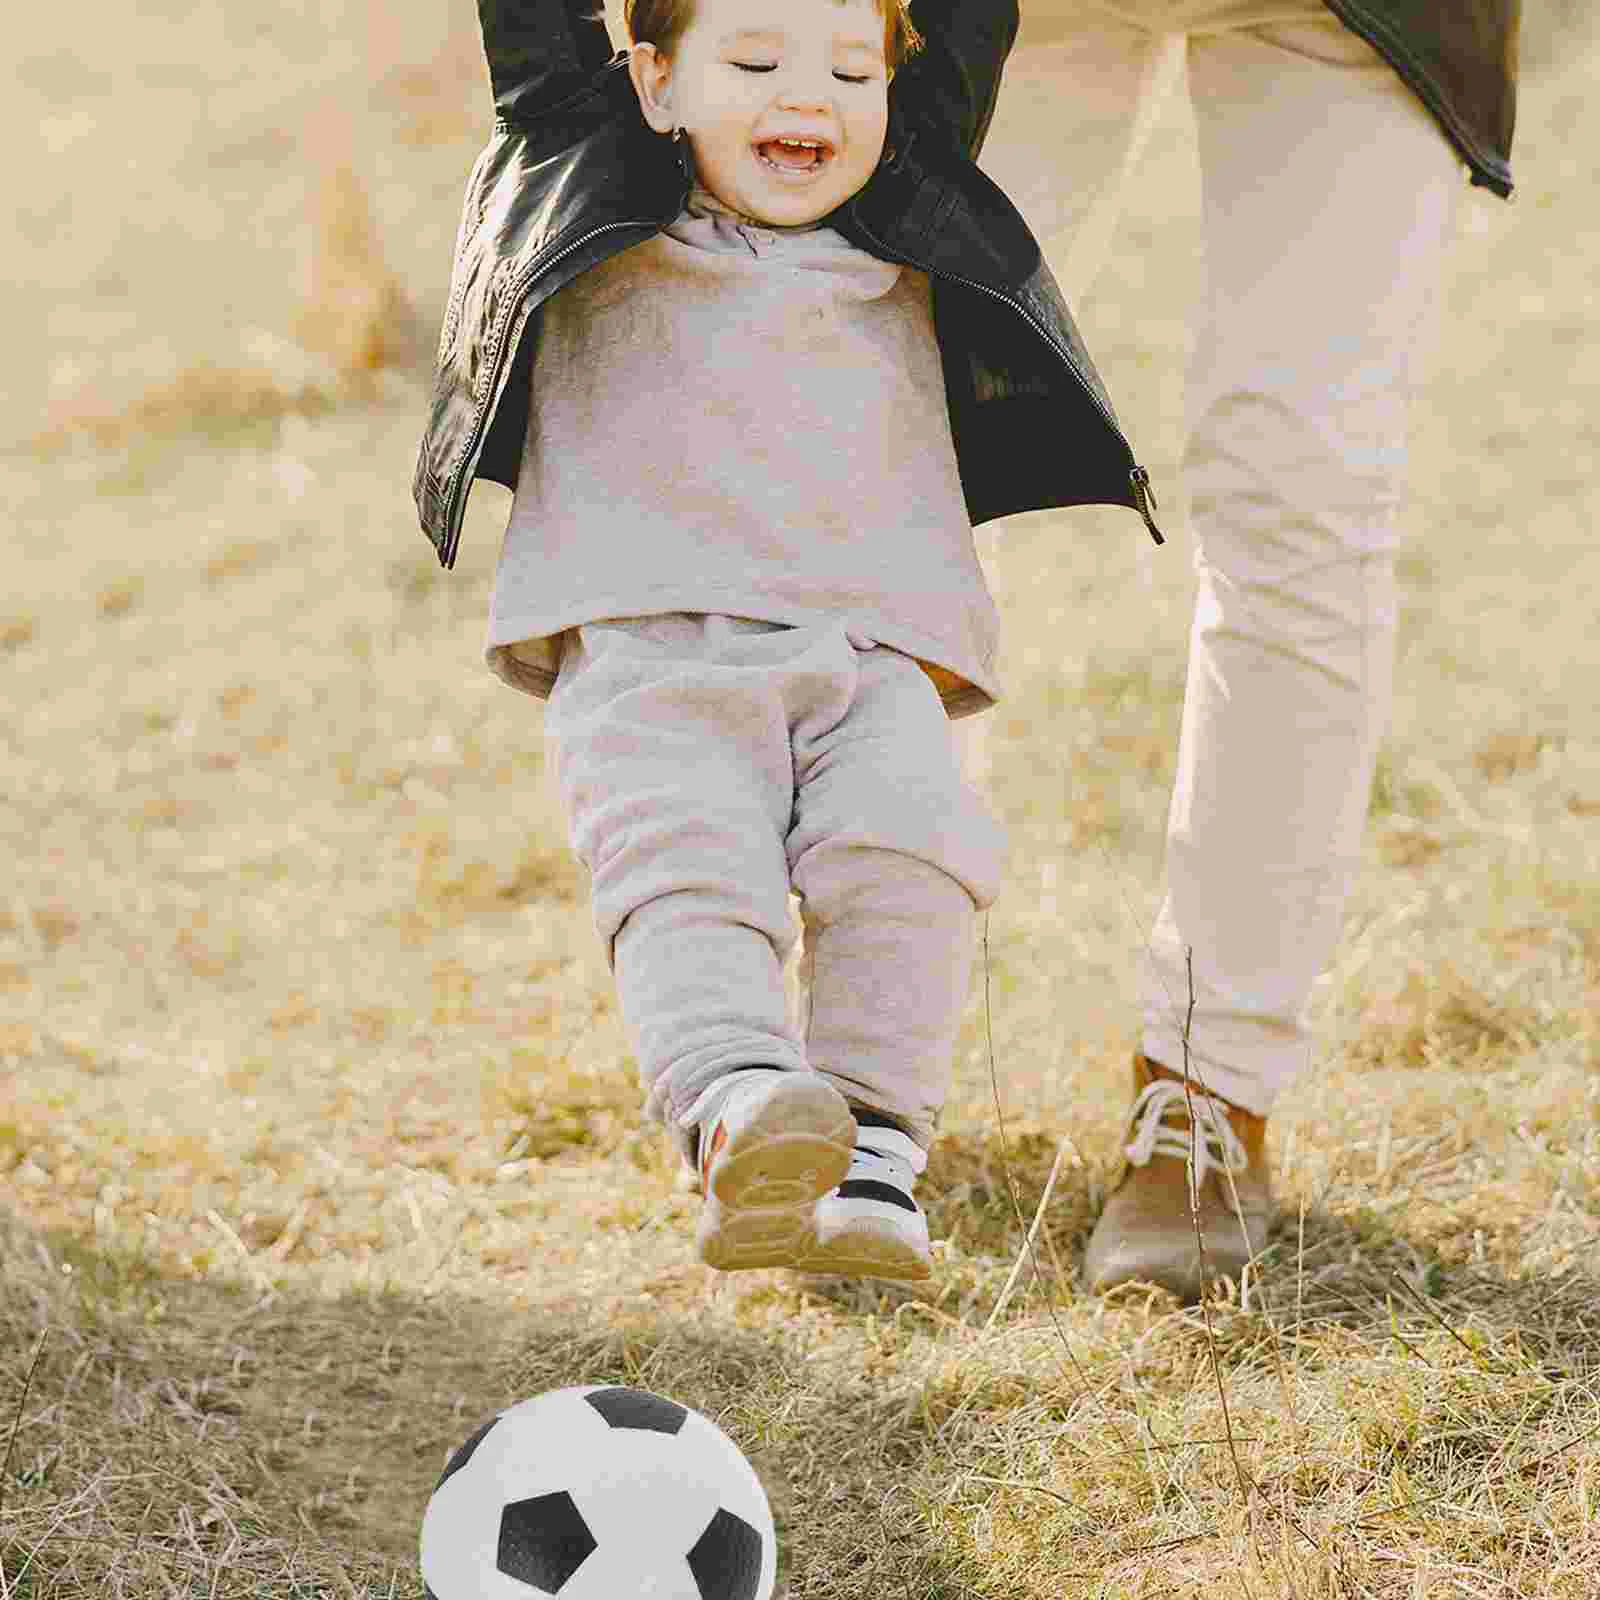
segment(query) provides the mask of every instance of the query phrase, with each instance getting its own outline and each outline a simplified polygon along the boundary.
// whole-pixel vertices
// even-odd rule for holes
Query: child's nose
[[[801,113],[826,113],[832,110],[834,103],[832,77],[824,79],[808,74],[795,74],[788,77],[780,87],[777,96],[778,108],[787,111]]]

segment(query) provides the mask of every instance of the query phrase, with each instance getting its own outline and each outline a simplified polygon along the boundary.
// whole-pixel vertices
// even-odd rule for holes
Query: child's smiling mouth
[[[756,156],[765,166],[786,179],[807,178],[821,171],[833,156],[833,149],[826,141],[808,136],[783,136],[760,141],[754,146]]]

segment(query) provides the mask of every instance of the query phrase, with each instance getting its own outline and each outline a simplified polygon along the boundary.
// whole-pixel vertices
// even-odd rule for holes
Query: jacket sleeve
[[[896,71],[890,92],[905,117],[975,160],[986,136],[998,96],[1003,66],[1014,43],[1019,25],[1019,0],[911,0],[911,17],[925,44]]]
[[[573,94],[611,58],[613,51],[604,21],[602,0],[478,0],[479,18],[497,114],[511,121],[525,121]]]

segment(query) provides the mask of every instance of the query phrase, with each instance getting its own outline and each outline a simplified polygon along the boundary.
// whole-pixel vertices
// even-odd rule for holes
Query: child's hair
[[[694,0],[624,0],[624,19],[629,38],[634,43],[648,42],[664,55],[670,55],[679,38],[692,19]],[[922,47],[923,40],[911,21],[908,0],[873,0],[885,22],[885,59],[891,74],[909,56]]]

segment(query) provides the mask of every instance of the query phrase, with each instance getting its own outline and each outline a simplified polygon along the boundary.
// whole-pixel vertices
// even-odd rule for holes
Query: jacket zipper
[[[1130,479],[1137,503],[1136,507],[1157,545],[1163,544],[1165,540],[1153,520],[1153,514],[1159,507],[1147,469],[1137,464],[1130,470]]]
[[[1058,357],[1085,394],[1093,403],[1113,433],[1122,441],[1130,459],[1133,453],[1129,442],[1105,406],[1071,360],[1056,344],[1047,331],[1020,302],[988,286],[952,273],[935,269],[919,268],[983,293],[1015,310]],[[1156,504],[1147,469],[1135,463],[1128,474],[1135,505],[1155,544],[1159,546],[1165,543],[1164,537],[1151,516]]]
[[[1017,313],[1057,356],[1101,415],[1107,426],[1124,445],[1130,460],[1133,454],[1130,443],[1103,403],[1072,362],[1033,315],[1019,301],[989,286],[943,269],[927,266],[903,256],[898,257],[857,218],[855,223],[885,255],[932,275],[980,292],[1005,305]],[[1135,463],[1128,474],[1135,504],[1155,544],[1162,545],[1166,540],[1153,520],[1152,511],[1158,508],[1147,470]]]
[[[461,520],[456,509],[474,477],[473,469],[481,450],[488,420],[494,409],[494,397],[498,390],[506,353],[517,341],[503,338],[496,350],[485,393],[486,399],[474,421],[469,448],[464,454],[445,511],[445,521],[450,533],[442,564],[447,568],[453,567],[461,534]],[[518,280],[512,297],[519,307],[534,279],[594,239],[609,231],[653,226],[649,222],[623,221],[600,225],[569,243],[547,259],[531,263]]]

